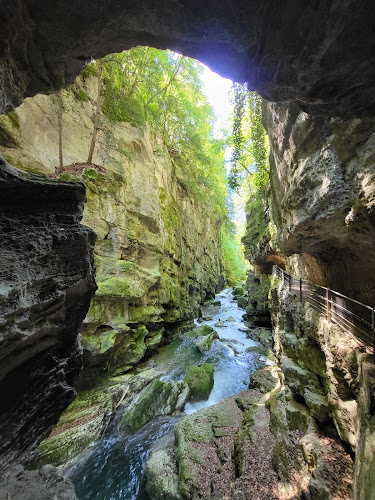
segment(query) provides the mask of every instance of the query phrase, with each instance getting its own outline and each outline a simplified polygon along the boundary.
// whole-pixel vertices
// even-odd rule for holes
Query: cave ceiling
[[[147,45],[163,49],[168,48],[198,59],[223,76],[242,82],[247,81],[251,89],[256,90],[265,98],[272,101],[294,100],[304,111],[334,115],[356,115],[372,113],[375,101],[375,49],[374,20],[375,2],[368,0],[286,0],[272,1],[234,0],[230,1],[142,0],[134,1],[112,0],[76,0],[53,2],[49,0],[1,0],[0,5],[2,24],[0,50],[0,106],[3,113],[19,105],[26,96],[57,91],[70,84],[89,60],[138,45]]]

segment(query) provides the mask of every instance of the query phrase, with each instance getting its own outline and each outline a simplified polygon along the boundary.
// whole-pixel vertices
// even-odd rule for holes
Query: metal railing
[[[338,324],[348,335],[353,336],[373,354],[375,363],[375,309],[369,306],[328,288],[314,284],[308,281],[293,277],[278,266],[274,265],[273,272],[278,278],[282,280],[284,287],[296,293],[300,301],[306,301],[331,323]]]

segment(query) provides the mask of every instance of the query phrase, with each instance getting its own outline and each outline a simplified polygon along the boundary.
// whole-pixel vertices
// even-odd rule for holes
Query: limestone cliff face
[[[129,369],[163,340],[163,333],[171,325],[191,319],[199,314],[199,307],[202,302],[214,296],[221,273],[221,250],[218,242],[221,222],[213,211],[191,197],[179,182],[167,150],[159,137],[147,127],[140,129],[128,123],[112,123],[102,115],[99,136],[94,162],[101,168],[70,167],[70,172],[63,175],[67,180],[81,181],[85,184],[87,197],[83,220],[96,234],[95,259],[98,287],[82,329],[82,341],[85,363],[88,368],[104,367],[112,374],[121,373]],[[7,159],[20,167],[45,172],[53,172],[58,160],[57,96],[38,96],[28,100],[9,117],[0,117],[3,143],[2,152]],[[64,105],[63,122],[63,143],[65,164],[85,161],[89,152],[92,130],[93,103],[96,96],[96,79],[92,76],[86,80],[78,79],[74,87],[61,93]]]
[[[368,119],[343,120],[309,116],[294,105],[268,103],[265,107],[265,125],[269,136],[271,152],[271,179],[274,219],[278,228],[279,244],[283,253],[294,258],[289,260],[289,268],[295,274],[305,276],[311,281],[328,286],[368,304],[375,305],[375,255],[374,251],[375,231],[375,156],[374,152],[375,130],[375,120]]]
[[[324,491],[329,481],[326,471],[319,466],[319,449],[317,436],[321,431],[326,432],[333,422],[340,439],[350,445],[355,455],[354,470],[353,499],[364,500],[374,498],[374,460],[375,444],[374,421],[374,397],[375,369],[371,358],[353,337],[349,337],[338,325],[330,324],[315,311],[309,304],[300,302],[298,297],[281,286],[275,279],[270,296],[274,335],[274,349],[282,369],[285,385],[284,390],[271,409],[275,431],[285,451],[290,446],[293,430],[299,429],[304,435],[300,442],[305,459],[316,468],[309,485],[313,490],[319,488],[320,495],[312,498],[324,498]],[[349,484],[353,478],[349,475],[347,479]]]

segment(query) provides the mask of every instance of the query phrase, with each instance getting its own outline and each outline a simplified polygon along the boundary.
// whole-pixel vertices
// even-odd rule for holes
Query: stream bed
[[[149,362],[163,373],[162,381],[175,381],[182,380],[191,365],[209,362],[214,366],[214,385],[208,400],[191,403],[187,403],[181,416],[193,413],[199,409],[213,405],[225,398],[245,390],[248,386],[251,374],[269,361],[258,354],[246,351],[249,347],[258,346],[257,342],[248,338],[246,332],[247,327],[242,318],[244,312],[233,299],[232,289],[227,289],[216,296],[216,301],[220,301],[220,305],[212,305],[202,308],[204,317],[213,319],[199,321],[199,325],[206,324],[214,327],[220,338],[214,341],[210,350],[202,354],[196,347],[196,339],[187,337],[178,338],[160,350]],[[173,429],[179,417],[162,416],[154,418],[131,436],[119,430],[120,413],[110,425],[102,439],[87,450],[70,468],[67,473],[75,485],[76,493],[79,500],[125,500],[146,499],[144,473],[147,461],[154,447],[161,445],[162,440],[173,439]],[[226,326],[214,326],[220,319]]]

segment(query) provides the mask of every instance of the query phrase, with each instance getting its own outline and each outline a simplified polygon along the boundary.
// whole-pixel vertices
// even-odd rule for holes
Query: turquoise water
[[[246,349],[257,344],[242,331],[246,326],[241,318],[244,313],[233,300],[231,289],[227,289],[215,297],[221,302],[220,306],[208,306],[203,309],[203,316],[212,315],[214,319],[198,323],[214,326],[220,318],[227,327],[215,327],[220,338],[214,341],[210,350],[202,355],[195,346],[196,339],[190,338],[176,339],[152,358],[152,363],[164,374],[161,378],[165,380],[182,380],[190,365],[210,362],[215,368],[214,386],[208,400],[186,404],[184,414],[190,414],[201,408],[216,404],[226,397],[236,394],[247,388],[252,374],[259,367],[260,359],[258,354],[246,353]],[[167,439],[173,434],[173,429],[178,417],[157,417],[143,427],[134,435],[127,435],[119,431],[118,426],[119,415],[109,428],[101,441],[83,455],[68,472],[75,486],[77,497],[81,500],[142,500],[148,498],[145,491],[144,472],[147,461],[154,447],[160,445],[160,440]],[[230,316],[236,321],[226,321]],[[262,359],[263,364],[267,361]]]

